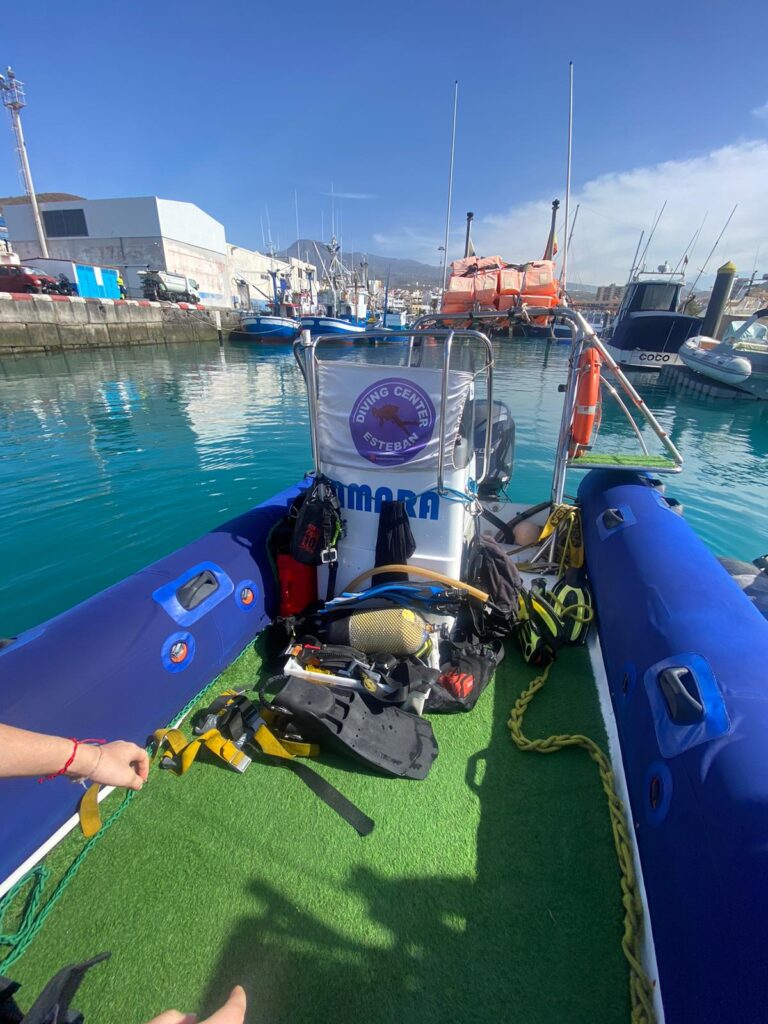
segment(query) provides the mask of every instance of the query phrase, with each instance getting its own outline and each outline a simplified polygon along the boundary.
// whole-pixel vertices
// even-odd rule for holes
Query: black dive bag
[[[335,548],[343,529],[339,502],[332,484],[326,477],[318,475],[301,506],[295,523],[291,547],[291,555],[297,561],[304,564],[317,566],[325,562],[334,562],[336,558]]]
[[[459,627],[469,635],[475,635],[481,642],[505,637],[510,634],[519,614],[519,598],[523,588],[522,580],[515,564],[500,544],[489,536],[477,534],[471,541],[466,558],[466,576],[469,583],[490,594],[486,609],[480,612],[470,601],[465,606],[469,621],[462,621],[463,615],[459,616]]]

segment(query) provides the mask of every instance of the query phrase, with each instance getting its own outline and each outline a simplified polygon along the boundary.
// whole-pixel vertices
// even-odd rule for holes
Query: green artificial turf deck
[[[534,674],[511,648],[492,685],[471,714],[431,717],[441,752],[427,780],[418,782],[373,776],[344,759],[322,760],[319,771],[377,821],[373,835],[362,839],[286,769],[257,761],[244,776],[200,759],[182,779],[153,770],[149,784],[93,850],[28,951],[8,973],[23,984],[21,1004],[26,1006],[59,967],[111,949],[113,959],[92,969],[74,1002],[89,1024],[139,1024],[167,1007],[209,1013],[237,981],[248,989],[250,1024],[295,1024],[307,1020],[345,1024],[443,1024],[447,1022],[616,1022],[629,1020],[627,973],[620,949],[622,922],[618,875],[607,813],[596,770],[584,752],[571,749],[547,756],[517,751],[507,729],[508,710]],[[527,714],[523,729],[531,737],[558,732],[583,732],[606,743],[585,650],[566,650]],[[251,649],[222,678],[228,686],[249,686],[259,673],[259,655]],[[47,859],[56,876],[69,862],[83,840],[73,835]]]

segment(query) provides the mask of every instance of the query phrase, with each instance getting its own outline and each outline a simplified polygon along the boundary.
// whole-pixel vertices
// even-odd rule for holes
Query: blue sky
[[[768,107],[768,84],[762,59],[745,57],[745,25],[759,34],[766,25],[765,5],[751,0],[732,10],[711,2],[631,5],[611,3],[488,4],[403,2],[294,4],[170,2],[105,5],[83,0],[53,13],[44,3],[17,7],[4,32],[0,64],[11,63],[28,89],[24,123],[37,191],[70,191],[90,198],[150,194],[195,202],[225,224],[230,242],[261,248],[261,224],[268,206],[273,238],[284,246],[295,238],[294,189],[298,192],[301,233],[319,237],[322,211],[328,234],[331,182],[338,192],[368,197],[341,200],[344,246],[436,261],[443,228],[453,79],[460,87],[452,256],[460,244],[464,211],[475,210],[477,248],[518,260],[539,256],[546,236],[548,201],[563,194],[568,60],[575,62],[576,102],[573,185],[582,207],[574,239],[573,272],[587,281],[618,276],[631,259],[639,232],[668,198],[652,259],[677,259],[706,211],[699,254],[703,260],[734,202],[741,202],[722,251],[750,269],[768,211]],[[0,138],[0,195],[21,191],[9,129]]]

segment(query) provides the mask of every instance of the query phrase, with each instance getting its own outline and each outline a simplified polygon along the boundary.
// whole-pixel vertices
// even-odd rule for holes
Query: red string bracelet
[[[44,776],[38,777],[38,783],[51,780],[65,774],[74,762],[78,747],[82,744],[89,744],[102,745],[107,741],[104,739],[99,739],[91,738],[80,740],[71,736],[69,739],[73,744],[73,749],[70,756],[62,768],[57,772]]]

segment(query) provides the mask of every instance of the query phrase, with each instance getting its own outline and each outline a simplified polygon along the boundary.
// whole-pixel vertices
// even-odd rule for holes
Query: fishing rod
[[[693,284],[683,305],[683,311],[687,304],[691,301],[696,286],[701,277],[704,273],[709,262],[725,232],[733,217],[739,204],[737,202],[733,208],[705,261],[696,279]]]
[[[640,236],[635,252],[628,277],[627,284],[631,282],[632,278],[637,266],[637,259],[643,240],[645,233],[642,229]]]
[[[562,291],[566,292],[567,282],[567,272],[569,241],[568,235],[570,194],[571,186],[572,151],[573,103],[573,61],[569,61],[569,96],[568,119],[567,161],[566,176],[565,207],[565,219],[566,233],[560,279]]]
[[[458,81],[454,81],[454,95],[452,125],[452,131],[449,172],[444,248],[443,276],[442,277],[442,293],[445,294],[447,273],[449,237],[452,197],[455,150],[456,128],[458,96]]]
[[[692,257],[693,251],[700,235],[707,217],[708,211],[705,214],[701,224],[686,247],[677,264],[672,272],[676,273],[681,264],[686,260],[686,256],[690,253],[688,257],[688,262]]]
[[[575,213],[573,214],[573,218],[570,223],[570,232],[568,235],[568,249],[570,249],[570,244],[573,240],[573,230],[575,226],[575,221],[577,221],[577,217],[579,216],[579,212],[582,208],[581,203],[577,203],[577,208],[575,208]]]
[[[638,265],[644,265],[645,258],[654,235],[665,209],[667,204],[666,198],[653,225]]]
[[[753,286],[757,271],[757,264],[760,250],[760,246],[758,245],[755,256],[752,273],[744,295],[745,298],[749,297],[751,290]]]

